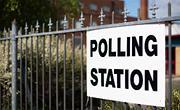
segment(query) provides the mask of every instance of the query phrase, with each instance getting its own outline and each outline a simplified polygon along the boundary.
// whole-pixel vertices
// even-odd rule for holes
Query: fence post
[[[172,29],[171,22],[169,22],[168,25],[168,51],[169,49],[168,54],[169,58],[168,59],[168,69],[169,77],[169,81],[168,84],[169,82],[168,97],[168,110],[171,110],[172,108],[172,40],[171,42],[172,38],[171,40],[172,33]],[[168,3],[168,17],[171,17],[171,0],[169,0]]]
[[[12,43],[12,60],[11,58],[12,62],[12,103],[11,101],[12,105],[11,110],[16,110],[16,78],[17,70],[16,69],[17,65],[16,62],[17,64],[16,60],[17,62],[16,57],[16,37],[15,39],[16,35],[16,23],[15,19],[12,23],[12,39],[11,37]]]

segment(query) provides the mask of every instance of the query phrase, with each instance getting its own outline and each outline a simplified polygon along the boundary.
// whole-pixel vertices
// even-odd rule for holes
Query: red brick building
[[[177,24],[173,24],[172,27],[172,59],[171,63],[172,67],[172,71],[173,75],[178,76],[180,76],[180,67],[179,69],[180,65],[180,25],[178,22]],[[167,45],[166,50],[166,72],[168,75],[168,27],[166,27],[166,47]]]
[[[80,0],[80,2],[81,10],[83,11],[85,19],[86,19],[85,22],[85,26],[89,26],[90,22],[90,17],[92,14],[92,25],[99,25],[100,23],[100,19],[98,17],[100,14],[101,8],[103,9],[104,13],[106,16],[104,20],[104,24],[111,24],[112,22],[112,12],[114,12],[114,23],[120,23],[124,21],[124,15],[122,13],[124,10],[124,1],[122,0]],[[128,16],[128,21],[133,21],[137,20],[137,18]]]

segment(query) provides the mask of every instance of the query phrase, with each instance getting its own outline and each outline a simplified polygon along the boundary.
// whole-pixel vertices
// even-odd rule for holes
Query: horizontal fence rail
[[[92,26],[92,16],[90,16],[90,24],[88,27],[84,27],[84,21],[85,19],[82,12],[79,20],[81,24],[80,28],[75,28],[75,21],[73,18],[70,25],[72,29],[68,28],[69,25],[66,16],[64,17],[63,24],[63,28],[64,29],[60,30],[60,21],[52,22],[50,18],[48,25],[42,24],[42,28],[37,20],[35,28],[32,26],[28,27],[28,25],[26,22],[24,29],[20,28],[17,34],[15,33],[17,28],[14,22],[13,26],[14,30],[12,31],[8,30],[3,32],[5,34],[0,39],[0,43],[1,53],[0,57],[1,73],[3,73],[3,76],[0,81],[0,110],[4,109],[9,110],[13,107],[13,110],[70,110],[106,110],[109,106],[111,110],[119,109],[129,109],[131,104],[118,102],[99,99],[88,97],[87,98],[86,81],[86,32],[92,30],[117,27],[136,25],[152,24],[163,23],[168,24],[169,28],[169,39],[171,39],[171,24],[175,21],[180,21],[180,16],[173,17],[159,18],[147,20],[140,21],[126,22],[128,18],[124,18],[125,23],[118,23],[114,24],[114,15],[112,12],[112,24],[103,24],[103,20],[104,16],[102,11],[100,18],[100,26]],[[143,105],[136,105],[138,109],[143,108]],[[169,73],[172,73],[171,67],[169,67]],[[48,32],[45,31],[46,27],[48,27]],[[169,50],[171,47],[171,43],[169,43]],[[11,83],[10,79],[11,81],[11,76],[13,78]],[[172,103],[171,99],[169,103]],[[153,109],[157,109],[154,106]],[[168,91],[172,91],[172,88],[171,89]],[[12,38],[13,34],[15,36]]]

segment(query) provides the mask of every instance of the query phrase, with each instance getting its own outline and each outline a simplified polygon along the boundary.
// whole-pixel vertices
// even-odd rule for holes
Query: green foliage
[[[110,101],[104,101],[103,106],[103,110],[112,110],[112,102]]]
[[[37,44],[36,46],[37,41],[37,37],[32,37],[33,43],[33,47],[32,54],[33,52],[32,61],[31,60],[31,39],[28,39],[27,44],[28,48],[27,49],[27,64],[27,68],[28,75],[27,73],[28,81],[28,90],[30,90],[30,85],[31,71],[33,75],[33,88],[35,88],[36,84],[36,67],[37,56],[38,54],[38,59],[39,63],[38,66],[39,70],[38,73],[39,82],[38,80],[39,91],[42,91],[42,69],[43,61],[45,64],[45,69],[44,73],[45,81],[45,99],[48,99],[48,93],[49,75],[50,53],[49,49],[50,43],[50,37],[46,35],[45,40],[45,58],[43,58],[43,47],[42,49],[43,42],[43,38],[38,37],[38,41],[39,45],[38,46],[39,50],[37,53]],[[0,51],[0,82],[2,89],[4,92],[3,99],[3,103],[1,103],[5,109],[9,105],[11,93],[11,63],[10,54],[8,54],[8,49],[11,49],[10,45],[11,43],[7,41],[6,42],[2,41],[4,42],[0,42],[0,49],[3,51]],[[64,41],[63,39],[59,37],[59,44],[56,40],[56,36],[51,36],[51,73],[52,79],[51,77],[52,83],[52,99],[55,99],[56,95],[55,93],[56,87],[56,63],[57,59],[56,57],[57,53],[56,48],[58,44],[59,48],[59,58],[58,65],[59,69],[58,76],[59,82],[58,80],[59,88],[59,97],[64,97],[63,96],[63,83],[64,79],[63,77],[64,67],[63,69],[64,61]],[[20,93],[20,74],[25,74],[23,69],[25,65],[26,40],[27,39],[19,39],[17,45],[17,100],[19,103]],[[72,83],[72,42],[69,38],[66,42],[66,80],[67,100],[71,99]],[[80,104],[80,92],[80,85],[81,77],[80,75],[81,71],[81,67],[80,56],[81,50],[79,46],[78,45],[75,49],[75,68],[74,72],[75,76],[75,95],[76,93],[75,100],[77,100],[74,105],[79,106]],[[84,48],[83,54],[84,56],[83,62],[84,64],[84,80],[85,78],[85,71],[86,57],[85,46]],[[42,92],[39,92],[39,99],[42,99]],[[36,91],[37,90],[33,89],[33,96],[35,99],[35,95]],[[45,105],[48,109],[48,100],[45,101]],[[59,103],[63,103],[63,99],[59,98]],[[20,67],[21,57],[22,59],[22,68],[20,68]],[[52,104],[55,104],[55,100],[52,100]],[[31,62],[33,66],[33,67],[32,71],[31,69]],[[24,89],[24,79],[22,79],[23,80],[23,84],[22,85]],[[22,50],[22,55],[23,56],[20,56],[21,54],[20,54]],[[42,103],[41,100],[39,100],[39,103]],[[22,43],[22,49],[21,48],[21,41]],[[9,50],[9,53],[11,53],[11,50]],[[28,97],[30,97],[30,94],[28,94]],[[24,94],[23,92],[23,96],[24,98]],[[52,105],[54,108],[55,106]],[[67,107],[71,107],[71,104],[70,106]],[[85,82],[84,85],[85,87]]]
[[[172,104],[173,110],[180,110],[180,90],[176,89],[174,89],[172,93],[173,93],[172,100],[173,98],[173,103]]]
[[[38,84],[39,87],[42,87],[42,69],[43,61],[45,64],[44,78],[45,80],[45,99],[48,99],[49,95],[49,87],[48,89],[49,81],[49,68],[51,62],[51,78],[52,84],[51,82],[52,94],[52,99],[55,99],[56,95],[55,93],[56,87],[56,64],[57,59],[56,57],[57,53],[56,49],[58,44],[59,48],[59,52],[58,57],[59,57],[58,66],[59,67],[58,71],[59,98],[59,103],[63,103],[63,99],[60,97],[63,97],[64,81],[64,39],[59,38],[59,44],[56,40],[56,36],[46,36],[45,39],[45,49],[44,47],[45,54],[45,58],[43,58],[43,50],[42,46],[44,42],[42,38],[38,38],[38,44],[39,42],[38,48],[39,48],[37,53],[37,37],[33,37],[33,61],[32,63],[31,60],[31,51],[30,44],[31,39],[28,40],[28,54],[27,52],[28,60],[28,65],[27,63],[28,69],[28,80],[30,80],[31,75],[31,71],[35,77],[37,74],[36,69],[37,54],[38,56],[38,63],[39,61],[38,68],[39,68],[38,75],[39,79]],[[67,100],[71,99],[72,83],[72,43],[70,38],[66,42],[66,86],[67,96]],[[80,55],[81,51],[79,46],[78,45],[75,49],[75,68],[74,72],[75,76],[75,95],[76,93],[75,99],[79,99],[80,97],[80,89],[81,85],[80,84],[81,78],[80,74],[81,72],[81,68]],[[26,39],[22,39],[22,57],[23,61],[25,61],[25,53],[26,49],[25,47],[26,43]],[[20,61],[20,53],[21,49],[20,45],[21,41],[19,39],[18,46],[18,50],[17,58],[19,63]],[[84,58],[83,60],[84,64],[84,80],[85,78],[85,64],[86,59],[85,58],[86,55],[85,48],[83,52]],[[34,76],[33,87],[37,86],[36,85],[35,78]],[[78,106],[81,100],[77,100],[79,101],[76,101],[75,105]],[[50,57],[50,43],[51,45],[51,60],[49,59]],[[48,108],[48,100],[45,101],[45,106],[47,105]],[[35,94],[36,90],[34,89],[33,94],[35,98]],[[19,66],[17,67],[19,68],[18,73],[19,74],[21,70]],[[33,66],[33,69],[30,68],[31,62]],[[55,100],[52,100],[52,104],[55,104]],[[42,96],[42,93],[40,91],[39,96]],[[72,105],[68,105],[69,109]],[[20,77],[18,77],[18,82],[20,79]],[[53,106],[52,109],[54,109],[55,105]],[[69,102],[66,104],[70,104],[70,100]],[[41,101],[38,102],[41,103]],[[50,41],[51,38],[51,43]],[[43,90],[38,90],[41,91]],[[24,66],[24,62],[23,63]]]
[[[1,40],[0,48],[1,52],[0,50],[0,92],[2,96],[1,97],[3,100],[3,104],[1,101],[2,107],[2,108],[7,110],[9,106],[11,93],[10,94],[11,88],[11,65],[9,60],[10,56],[9,51],[10,51],[9,49],[10,45],[7,45],[11,43],[9,42],[2,42]]]
[[[35,21],[35,20],[39,19],[40,21],[43,20],[48,19],[46,18],[51,17],[50,15],[52,11],[51,9],[51,5],[48,4],[50,4],[48,0],[2,0],[4,1],[0,1],[0,20],[0,25],[1,23],[0,29],[2,30],[5,26],[6,28],[11,26],[11,22],[15,19],[17,20],[19,26],[24,26],[25,22],[32,23],[32,25]]]
[[[79,8],[76,7],[80,7],[79,4],[79,0],[59,0],[59,2],[60,6],[64,6],[62,7],[61,7],[63,11],[64,16],[66,13],[68,17],[71,18],[75,17],[78,13],[79,12]]]
[[[172,94],[172,110],[179,110],[180,108],[180,90],[178,89],[173,89]],[[165,110],[168,110],[168,98],[166,101],[166,105]],[[149,106],[148,109],[149,110],[153,110],[153,108]],[[161,110],[161,108],[159,107],[157,107],[157,110]]]
[[[178,89],[174,89],[172,93],[172,110],[180,110],[180,90]],[[143,107],[138,106],[140,105],[134,104],[128,104],[126,107],[129,109],[127,110],[143,110]],[[112,102],[110,101],[104,101],[103,106],[103,110],[112,110]],[[118,110],[124,110],[124,106],[125,106],[123,103],[116,103],[115,109]],[[153,110],[155,109],[151,106],[146,106],[146,108],[145,106],[146,110]],[[166,100],[166,105],[165,110],[167,110],[168,106],[167,105],[168,102]],[[157,110],[162,110],[162,108],[158,107],[157,106]]]
[[[48,22],[48,19],[51,18],[55,20],[63,19],[61,18],[66,14],[70,17],[74,17],[78,14],[79,10],[79,0],[0,0],[0,30],[3,30],[4,26],[6,28],[11,27],[11,23],[15,18],[17,21],[18,27],[26,25],[25,24],[26,21],[29,24],[34,25],[37,19],[40,23],[43,22]],[[72,8],[69,8],[70,7]]]

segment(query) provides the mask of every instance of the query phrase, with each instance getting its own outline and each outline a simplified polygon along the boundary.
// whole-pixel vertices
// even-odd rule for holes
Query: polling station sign
[[[140,25],[110,28],[88,31],[87,34],[87,95],[91,97],[131,103],[159,106],[164,107],[165,105],[165,25],[161,24],[150,24],[148,25]]]

